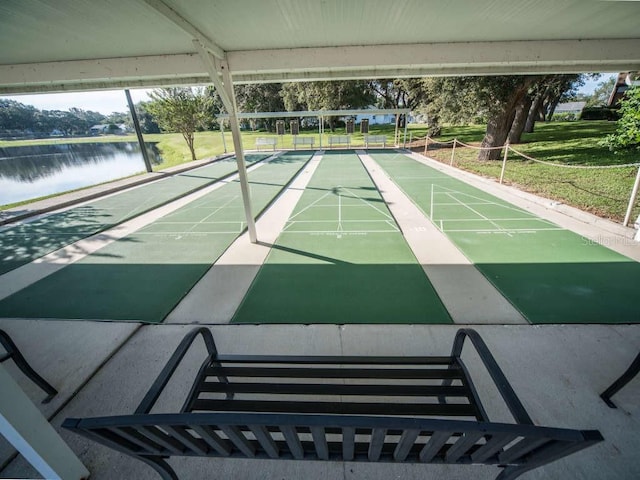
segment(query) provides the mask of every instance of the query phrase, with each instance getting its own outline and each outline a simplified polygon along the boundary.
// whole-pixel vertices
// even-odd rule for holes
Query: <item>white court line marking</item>
[[[487,200],[467,193],[454,190],[450,188],[439,185],[439,187],[447,191],[439,193],[444,193],[451,194],[451,193],[460,195],[478,200],[482,202],[489,202],[488,204],[497,206],[518,212],[529,216],[529,213],[522,209],[512,205],[500,203],[493,201]],[[456,201],[466,205],[466,203],[450,195],[448,195]]]
[[[225,208],[231,202],[236,200],[236,199],[240,197],[237,195],[233,197],[228,201],[222,205],[216,208],[213,212],[206,216],[200,221],[194,224],[193,225],[188,231],[190,231],[197,227],[200,223],[201,224],[211,217],[216,214],[221,210]]]
[[[434,185],[432,182],[431,186],[430,203],[430,220],[433,221],[434,205]]]
[[[475,233],[492,232],[496,232],[508,234],[511,232],[531,232],[554,231],[561,231],[565,229],[559,227],[557,228],[533,228],[529,229],[525,228],[515,229],[505,229],[499,228],[498,230],[492,229],[457,229],[447,230],[446,233],[459,232],[471,232]]]
[[[397,234],[397,230],[364,230],[342,231],[321,230],[315,231],[298,231],[292,230],[287,233],[294,234],[334,234],[339,235],[362,234],[385,233],[390,233]]]
[[[483,219],[468,219],[453,218],[449,219],[440,219],[440,221],[449,222],[454,222],[459,221],[466,222],[477,221],[475,222],[481,221],[483,222],[487,220]],[[498,221],[536,221],[539,219],[533,218],[501,218],[497,219],[494,220]]]
[[[237,229],[232,231],[217,231],[195,232],[139,232],[135,235],[146,235],[165,236],[169,235],[174,237],[174,235],[179,237],[178,239],[184,236],[195,236],[199,235],[220,234],[236,234],[238,233]]]
[[[329,191],[321,197],[316,200],[307,206],[297,213],[295,215],[291,216],[289,220],[291,220],[301,214],[307,210],[312,207],[323,199],[325,198],[333,192]]]
[[[460,200],[460,204],[464,206],[479,216],[483,218],[489,222],[493,225],[499,230],[504,230],[507,235],[512,236],[512,235],[505,230],[499,225],[496,223],[471,207],[466,205],[461,201]],[[451,198],[457,201],[458,201],[453,195],[449,194]]]
[[[346,188],[344,188],[344,190],[350,193],[355,197],[360,200],[363,204],[372,208],[383,215],[384,216],[393,221],[393,217],[387,213],[381,210],[356,194],[350,190]]]

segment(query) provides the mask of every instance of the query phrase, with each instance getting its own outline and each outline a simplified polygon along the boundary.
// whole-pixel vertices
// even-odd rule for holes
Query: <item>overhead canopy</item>
[[[640,70],[640,1],[564,0],[458,0],[448,1],[400,0],[100,0],[3,0],[0,6],[0,94],[179,84],[210,83],[210,70],[194,43],[194,39],[216,58],[227,62],[235,83],[249,82],[398,77],[433,75],[530,73]]]

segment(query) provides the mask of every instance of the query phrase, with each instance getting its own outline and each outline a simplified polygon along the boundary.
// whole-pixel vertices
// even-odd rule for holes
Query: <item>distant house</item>
[[[575,120],[579,118],[586,104],[583,100],[578,102],[569,102],[558,104],[553,114],[554,118],[557,114],[562,117],[567,117],[566,120]]]
[[[356,124],[360,123],[363,119],[369,120],[369,125],[380,124],[391,124],[395,123],[395,115],[391,114],[356,114],[355,117],[355,122]],[[367,108],[369,109],[374,110],[378,107],[371,106]]]
[[[115,125],[116,129],[113,129],[113,124],[100,124],[92,126],[89,130],[89,133],[94,136],[100,135],[111,134],[123,134],[127,133],[131,130],[124,124]]]
[[[89,130],[90,134],[95,136],[105,134],[109,131],[109,125],[107,124],[100,124],[92,126]]]

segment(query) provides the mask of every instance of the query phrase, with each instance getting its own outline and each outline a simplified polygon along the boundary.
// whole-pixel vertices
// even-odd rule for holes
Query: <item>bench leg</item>
[[[53,397],[59,392],[52,386],[31,367],[13,341],[6,332],[0,330],[0,343],[7,352],[8,355],[3,360],[11,358],[19,369],[33,382],[41,388],[48,395],[41,403],[45,404],[50,402]]]
[[[611,408],[617,408],[615,404],[611,401],[611,397],[621,389],[640,372],[640,355],[639,353],[627,370],[615,381],[600,395],[606,404]]]
[[[512,480],[517,478],[524,473],[539,466],[535,465],[533,466],[508,466],[503,468],[502,473],[501,471],[495,480]]]
[[[145,463],[155,469],[159,474],[163,480],[179,480],[179,479],[175,472],[169,464],[161,457],[137,456],[132,456],[135,458]]]

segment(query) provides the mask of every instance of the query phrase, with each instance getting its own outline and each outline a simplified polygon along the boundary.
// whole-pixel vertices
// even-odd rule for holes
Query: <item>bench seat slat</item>
[[[198,388],[198,392],[248,394],[248,393],[263,394],[296,395],[329,395],[396,396],[410,396],[429,397],[434,396],[457,397],[468,397],[468,389],[462,386],[416,385],[392,385],[368,384],[350,385],[330,383],[326,384],[313,384],[299,383],[295,384],[285,383],[231,383],[225,384],[217,382],[205,382]]]
[[[209,376],[240,377],[246,378],[257,377],[292,378],[369,378],[380,379],[384,378],[403,379],[460,379],[464,377],[461,369],[455,368],[444,369],[404,368],[391,368],[387,369],[379,368],[299,368],[283,367],[279,368],[271,367],[222,367],[212,366],[207,368],[205,374]]]
[[[348,364],[365,365],[450,365],[455,363],[455,359],[449,356],[391,356],[387,357],[365,356],[303,356],[281,355],[277,356],[265,355],[249,355],[219,354],[215,359],[221,363],[280,363],[289,365],[302,364],[307,364],[344,365]]]
[[[220,411],[252,412],[331,414],[357,415],[361,414],[372,415],[457,416],[477,417],[478,412],[472,404],[425,404],[413,403],[409,404],[389,403],[377,403],[355,402],[350,403],[338,402],[308,402],[274,401],[230,400],[221,400],[199,399],[194,402],[193,411],[209,411],[213,412]]]

